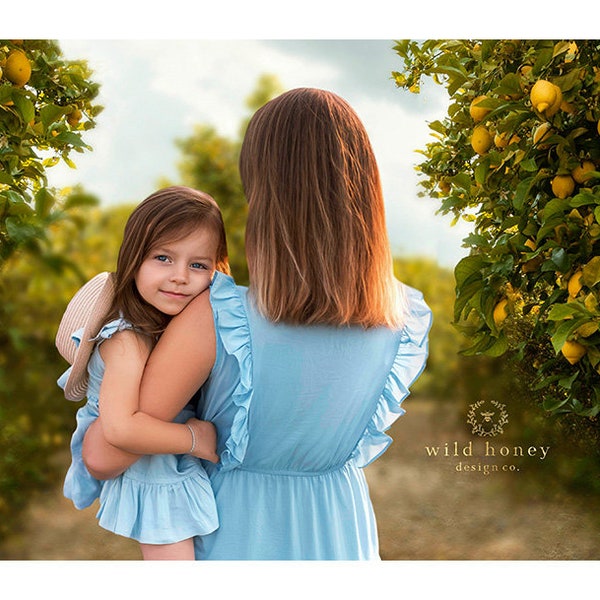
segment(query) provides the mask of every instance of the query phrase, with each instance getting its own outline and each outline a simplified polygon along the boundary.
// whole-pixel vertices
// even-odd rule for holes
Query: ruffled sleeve
[[[432,322],[432,312],[425,302],[422,293],[411,287],[403,285],[407,305],[406,320],[400,335],[398,349],[391,369],[386,380],[375,411],[367,427],[352,456],[359,467],[364,467],[380,456],[388,447],[393,440],[384,432],[405,412],[401,405],[403,401],[409,394],[409,388],[424,370],[428,353],[428,335]]]
[[[119,318],[111,321],[102,327],[97,335],[93,339],[94,341],[99,342],[103,341],[112,337],[116,333],[123,330],[129,329],[133,329],[133,325],[123,318]]]
[[[117,332],[126,329],[132,329],[133,327],[129,322],[122,318],[111,321],[102,327],[98,333],[92,340],[97,343],[101,342],[113,336]],[[57,379],[57,385],[64,390],[66,386],[72,368],[71,366]],[[77,347],[81,344],[84,328],[82,327],[71,333],[71,338]]]
[[[223,449],[220,454],[219,469],[225,471],[230,470],[241,464],[244,458],[248,443],[248,413],[253,394],[252,377],[252,360],[250,331],[245,307],[240,296],[239,289],[232,278],[217,271],[214,277],[210,290],[211,303],[214,315],[217,335],[224,352],[233,359],[234,369],[234,388],[231,397],[235,410],[230,429],[226,436]]]

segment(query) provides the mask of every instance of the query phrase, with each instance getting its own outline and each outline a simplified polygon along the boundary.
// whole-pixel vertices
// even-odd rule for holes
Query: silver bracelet
[[[195,433],[193,429],[190,424],[185,423],[188,428],[191,434],[192,440],[192,444],[190,449],[188,453],[190,454],[194,451],[196,444],[196,440]]]

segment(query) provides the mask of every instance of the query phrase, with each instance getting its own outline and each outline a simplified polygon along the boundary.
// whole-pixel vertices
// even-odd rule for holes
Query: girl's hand
[[[215,426],[211,422],[199,420],[195,418],[191,418],[185,423],[193,429],[195,436],[195,446],[194,450],[191,454],[199,458],[207,460],[213,463],[217,463],[219,458],[216,452],[217,442],[217,434]]]

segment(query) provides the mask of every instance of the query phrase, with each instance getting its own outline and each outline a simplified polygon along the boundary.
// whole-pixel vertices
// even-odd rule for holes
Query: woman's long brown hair
[[[329,92],[308,87],[287,92],[269,102],[255,113],[249,124],[241,150],[240,171],[249,207],[246,235],[246,249],[250,278],[250,292],[260,311],[271,320],[299,324],[361,325],[365,327],[400,325],[402,318],[385,220],[383,196],[377,164],[365,129],[355,112],[341,97]]]
[[[156,191],[138,205],[131,214],[126,224],[117,261],[114,301],[107,322],[121,316],[130,322],[139,331],[156,337],[164,330],[170,318],[143,300],[136,287],[135,277],[138,270],[150,251],[158,245],[179,240],[200,228],[209,228],[218,238],[216,269],[225,273],[230,274],[227,252],[227,246],[224,226],[220,210],[214,199],[206,193],[183,186],[173,186]]]

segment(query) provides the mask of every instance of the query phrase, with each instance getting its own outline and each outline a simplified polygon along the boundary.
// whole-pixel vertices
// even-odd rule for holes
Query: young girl
[[[210,286],[215,269],[229,273],[224,225],[218,206],[208,194],[183,187],[170,187],[152,194],[135,209],[127,221],[115,273],[101,273],[82,287],[70,302],[61,321],[55,342],[60,353],[72,366],[58,381],[68,400],[78,401],[87,396],[87,403],[77,412],[77,426],[71,441],[72,461],[64,482],[64,493],[80,510],[100,497],[99,525],[115,533],[138,540],[144,559],[194,560],[192,536],[209,534],[218,527],[215,502],[208,478],[199,458],[217,463],[215,427],[211,423],[194,419],[194,408],[181,406],[181,412],[172,424],[138,411],[139,386],[144,367],[151,350],[170,319]],[[104,435],[120,457],[125,450],[136,462],[118,477],[103,482],[93,478],[81,458],[85,433],[100,415]]]

